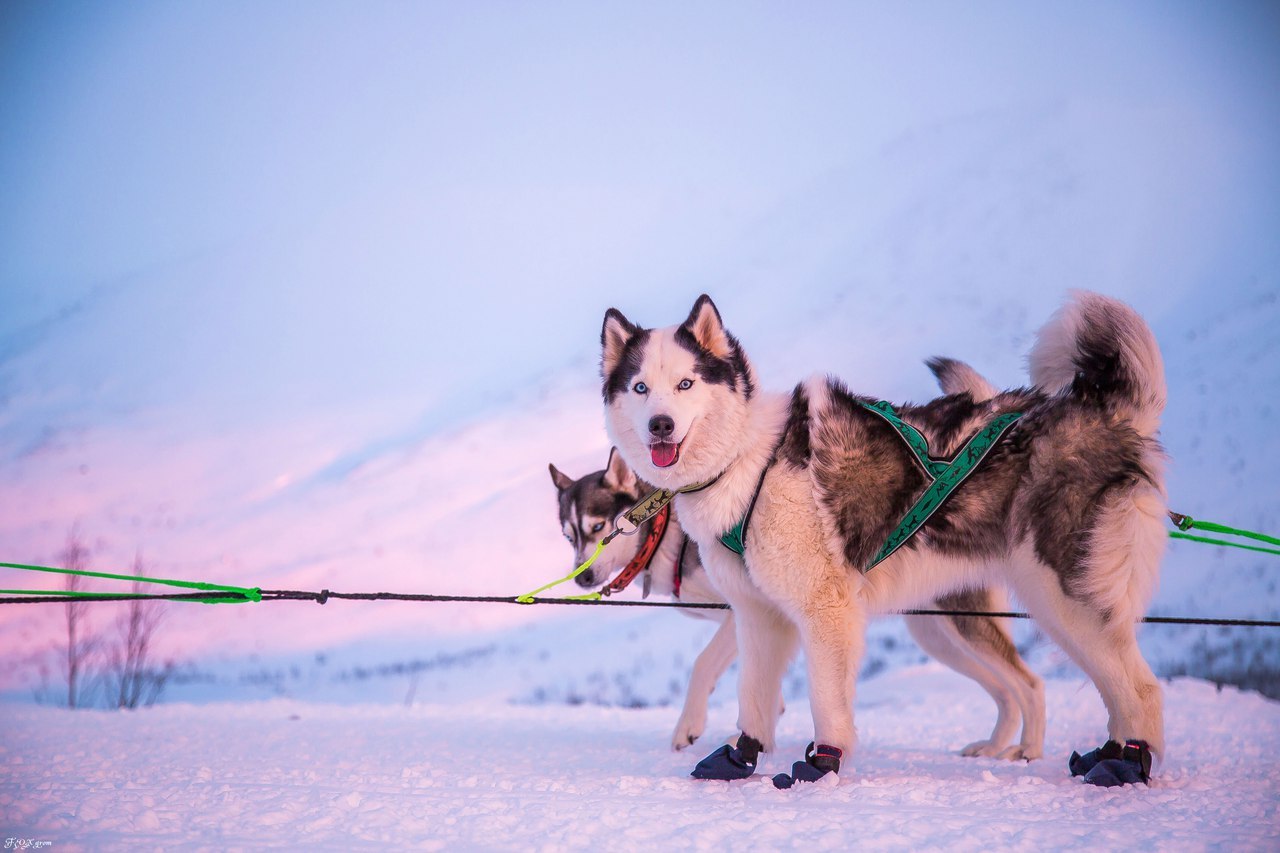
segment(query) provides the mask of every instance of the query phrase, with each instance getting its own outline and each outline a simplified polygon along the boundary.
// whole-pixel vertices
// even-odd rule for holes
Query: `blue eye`
[[[646,384],[642,382],[637,382],[633,387],[633,391],[639,394],[647,394],[648,390],[649,390]]]
[[[679,383],[678,388],[680,390],[687,390],[691,388],[693,384],[692,380],[686,378]]]
[[[592,529],[592,533],[597,533],[604,529],[604,522],[599,522],[594,525]]]

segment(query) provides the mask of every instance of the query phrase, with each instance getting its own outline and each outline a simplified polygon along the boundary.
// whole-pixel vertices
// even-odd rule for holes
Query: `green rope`
[[[1207,537],[1197,536],[1176,531],[1170,531],[1169,536],[1173,538],[1227,547],[1234,547],[1242,549],[1271,554],[1280,555],[1280,550],[1266,548]]]
[[[4,568],[168,586],[225,594],[177,599],[207,604],[259,602],[263,600],[261,589],[209,583],[79,570],[24,564],[0,562],[0,568]],[[1260,533],[1194,519],[1171,511],[1168,516],[1179,529],[1169,533],[1170,537],[1226,547],[1233,547],[1280,556],[1279,550],[1189,534],[1184,531],[1195,529],[1243,537],[1280,546],[1280,539]],[[616,528],[597,545],[592,556],[570,574],[516,598],[517,603],[533,604],[536,595],[576,577],[592,565],[608,543],[622,532]],[[101,600],[113,593],[66,590],[25,590],[0,589],[0,595]],[[656,493],[632,510],[636,517],[628,519],[637,526],[668,502],[675,493],[660,490],[663,494]],[[602,599],[599,592],[567,597],[565,601],[596,601]],[[116,593],[124,599],[129,593]],[[658,504],[656,509],[648,504]]]
[[[590,567],[606,546],[619,535],[631,535],[637,532],[642,524],[655,516],[674,499],[677,494],[697,492],[711,485],[720,478],[718,476],[706,482],[696,482],[674,490],[658,488],[642,499],[619,517],[615,522],[613,530],[603,538],[590,558],[568,575],[539,587],[532,591],[516,597],[517,602],[523,604],[533,604],[537,594],[573,579]],[[568,596],[566,600],[579,601],[597,601],[603,597],[600,591],[583,595]],[[632,528],[624,531],[619,525],[619,521],[625,518]]]
[[[523,604],[533,604],[538,593],[545,591],[576,577],[590,567],[599,556],[607,544],[620,533],[616,528],[613,532],[602,539],[591,556],[572,572],[564,577],[543,585],[532,591],[516,597],[517,602]],[[567,600],[584,601],[592,601],[601,599],[602,595],[598,592],[574,596],[567,596]]]
[[[1260,547],[1213,538],[1188,534],[1186,531],[1193,529],[1242,537],[1280,546],[1280,538],[1274,537],[1253,531],[1243,530],[1212,522],[1198,520],[1184,514],[1169,511],[1169,518],[1179,530],[1170,532],[1170,537],[1226,547],[1232,547],[1264,553],[1280,555],[1280,550]]]
[[[1170,518],[1181,531],[1186,531],[1190,529],[1197,529],[1211,532],[1244,537],[1280,546],[1280,538],[1270,536],[1256,532],[1238,529],[1216,523],[1198,520],[1186,515],[1170,512]]]
[[[157,584],[203,591],[228,593],[228,595],[183,599],[206,604],[261,602],[261,589],[132,575],[126,575],[13,563],[0,563],[0,568],[7,568],[113,580],[133,581],[139,583]],[[95,593],[67,590],[0,590],[0,594],[15,594],[60,597],[70,599],[102,595]]]

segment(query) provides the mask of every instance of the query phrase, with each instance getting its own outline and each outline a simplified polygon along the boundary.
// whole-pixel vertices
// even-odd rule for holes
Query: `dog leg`
[[[1148,753],[1144,759],[1149,765],[1141,771],[1143,778],[1148,774],[1150,758],[1163,756],[1162,694],[1159,683],[1143,658],[1137,644],[1135,623],[1130,615],[1102,614],[1095,608],[1069,598],[1062,592],[1055,579],[1052,583],[1027,586],[1017,592],[1039,625],[1073,660],[1090,678],[1099,692],[1109,715],[1108,728],[1109,743],[1092,756],[1101,761],[1120,758],[1124,745],[1132,743]],[[1077,766],[1075,755],[1070,763],[1074,775],[1087,774],[1092,764]],[[1103,779],[1095,784],[1121,784]],[[1136,775],[1123,781],[1139,781]],[[1047,567],[1039,566],[1038,570],[1047,572]]]
[[[994,639],[990,644],[980,641],[971,645],[971,652],[980,657],[995,672],[997,677],[1014,695],[1022,716],[1022,728],[1019,742],[1007,747],[995,757],[1007,760],[1035,760],[1043,756],[1046,721],[1046,710],[1043,681],[1027,667],[998,620],[988,619]]]
[[[947,617],[907,616],[904,620],[912,636],[925,652],[958,673],[975,681],[991,696],[997,707],[997,720],[989,739],[972,742],[961,750],[961,755],[992,757],[999,755],[1010,742],[1021,718],[1021,713],[1013,693],[982,661],[971,656],[951,619]]]
[[[683,709],[672,736],[672,745],[675,750],[680,750],[694,743],[705,731],[709,698],[720,678],[737,656],[736,629],[734,616],[730,611],[720,623],[716,631],[693,665]]]
[[[787,667],[795,654],[798,638],[794,625],[771,606],[754,600],[749,604],[734,602],[734,612],[737,625],[736,635],[741,661],[741,671],[739,679],[739,728],[743,732],[759,739],[767,753],[775,748],[775,732],[780,708],[781,683]]]
[[[1074,775],[1085,775],[1085,782],[1106,786],[1147,781],[1152,763],[1163,755],[1162,691],[1159,684],[1140,652],[1132,623],[1099,620],[1095,614],[1091,625],[1065,636],[1064,625],[1049,630],[1048,619],[1041,622],[1048,632],[1089,676],[1098,690],[1108,712],[1108,744],[1086,756],[1084,763],[1078,765],[1079,755],[1074,754],[1068,763]],[[1104,764],[1096,773],[1090,772],[1098,762]]]
[[[1045,725],[1045,707],[1042,681],[1027,668],[998,620],[987,617],[945,617],[907,616],[905,620],[910,633],[927,653],[956,671],[973,679],[991,696],[997,707],[997,720],[990,737],[970,744],[961,750],[961,755],[1031,760],[1042,756]],[[962,606],[953,607],[949,596],[940,600],[939,605],[950,609],[995,610],[1005,609],[1003,598],[986,589],[965,593]],[[1021,718],[1022,736],[1019,744],[1009,745]]]
[[[857,669],[865,647],[865,614],[861,605],[849,596],[833,595],[830,601],[816,602],[806,610],[801,630],[808,667],[811,705],[815,730],[815,743],[836,748],[846,755],[853,749],[856,739],[853,717],[853,704]]]
[[[748,593],[743,595],[728,594],[735,618],[737,642],[741,659],[738,695],[740,735],[732,745],[722,746],[699,762],[691,774],[694,778],[720,780],[742,779],[754,774],[759,753],[774,750],[782,677],[796,649],[797,635],[795,628],[784,616],[757,595]]]
[[[856,736],[852,711],[856,670],[864,648],[865,612],[844,589],[836,591],[837,585],[833,583],[821,601],[810,602],[804,610],[801,628],[808,666],[815,739],[805,751],[804,760],[793,763],[791,774],[779,773],[772,778],[775,788],[788,789],[798,782],[816,782],[825,778],[832,779],[838,774],[842,758],[852,750]]]
[[[1111,739],[1122,743],[1128,740],[1141,740],[1147,743],[1151,751],[1158,755],[1163,753],[1162,700],[1160,685],[1140,653],[1135,632],[1130,624],[1094,624],[1093,630],[1076,633],[1064,648],[1092,679],[1109,713],[1108,734]]]

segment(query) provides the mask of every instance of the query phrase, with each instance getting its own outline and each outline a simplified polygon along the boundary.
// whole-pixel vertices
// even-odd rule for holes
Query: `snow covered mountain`
[[[125,570],[140,551],[154,574],[269,587],[513,595],[565,571],[568,554],[555,527],[547,461],[576,474],[600,467],[607,453],[595,383],[599,318],[613,304],[646,325],[678,321],[699,292],[710,292],[773,388],[822,370],[887,399],[923,399],[934,391],[922,359],[940,353],[967,359],[1000,385],[1020,385],[1030,336],[1073,286],[1127,298],[1149,318],[1165,350],[1171,397],[1165,423],[1172,506],[1193,516],[1280,531],[1280,439],[1271,424],[1280,377],[1280,164],[1280,108],[1266,85],[1280,63],[1265,32],[1274,10],[1182,8],[1177,16],[1104,4],[1036,11],[995,4],[976,17],[941,3],[895,14],[860,7],[795,17],[767,9],[725,19],[704,6],[653,17],[570,6],[492,16],[478,11],[382,8],[356,21],[339,5],[299,20],[282,9],[241,10],[255,25],[220,10],[145,5],[84,19],[21,4],[8,10],[0,113],[18,118],[2,149],[0,217],[0,541],[7,561],[53,564],[73,528],[89,543],[95,569]],[[168,653],[198,669],[228,660],[337,653],[369,642],[427,649],[436,641],[564,618],[552,610],[489,606],[273,605],[171,609],[163,634]],[[1275,617],[1277,559],[1174,542],[1154,613]],[[1274,690],[1280,649],[1267,631],[1157,628],[1143,638],[1162,671],[1213,676]],[[0,611],[1,685],[28,696],[60,628],[58,607]]]

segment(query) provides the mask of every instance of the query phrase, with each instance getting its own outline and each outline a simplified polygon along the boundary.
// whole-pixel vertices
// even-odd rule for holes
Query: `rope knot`
[[[316,599],[316,602],[321,605],[325,604],[329,598],[330,594],[330,590],[326,589],[322,589]]]

